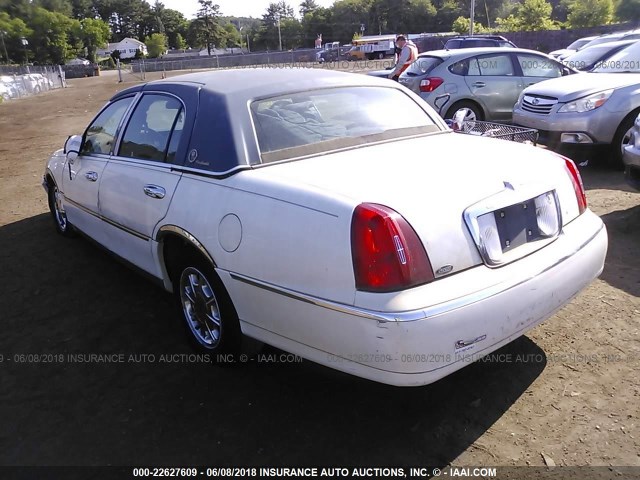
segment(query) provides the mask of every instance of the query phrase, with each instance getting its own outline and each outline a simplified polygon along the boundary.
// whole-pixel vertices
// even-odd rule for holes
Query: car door
[[[152,241],[154,229],[166,213],[182,173],[171,170],[184,133],[186,110],[185,105],[179,97],[165,92],[145,92],[139,99],[130,116],[117,147],[117,153],[112,156],[104,172],[100,188],[100,212],[107,225],[107,248],[153,276],[160,276],[153,254]]]
[[[522,86],[521,90],[544,80],[563,76],[563,65],[545,56],[528,53],[516,53],[517,62],[521,70]]]
[[[99,204],[99,189],[104,171],[114,147],[118,132],[123,119],[133,100],[134,95],[110,102],[94,119],[85,132],[80,152],[76,158],[68,161],[65,174],[63,175],[61,188],[64,194],[65,211],[70,222],[79,229],[99,242],[103,242],[103,226],[100,220]]]
[[[469,68],[465,77],[465,81],[475,99],[483,106],[487,120],[511,120],[512,110],[521,90],[519,85],[521,81],[515,70],[510,54],[506,52],[500,53],[480,55],[470,59]]]

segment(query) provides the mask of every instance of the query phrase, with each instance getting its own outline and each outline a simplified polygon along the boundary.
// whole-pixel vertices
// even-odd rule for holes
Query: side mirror
[[[82,144],[82,135],[72,135],[66,140],[64,147],[64,152],[67,157],[67,159],[72,165],[77,158],[80,152]]]
[[[569,68],[565,67],[563,67],[562,72],[562,76],[567,76],[572,74],[573,73]]]

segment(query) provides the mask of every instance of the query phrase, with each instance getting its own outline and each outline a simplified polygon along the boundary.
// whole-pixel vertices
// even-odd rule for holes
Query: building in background
[[[120,52],[120,59],[132,59],[136,57],[136,52],[139,51],[144,55],[148,54],[146,45],[141,41],[128,37],[117,43],[110,43],[104,48],[97,49],[97,57],[107,57],[117,50]]]

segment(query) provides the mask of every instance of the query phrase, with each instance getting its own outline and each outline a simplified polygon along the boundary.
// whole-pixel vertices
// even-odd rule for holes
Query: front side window
[[[533,55],[528,55],[518,54],[518,61],[521,67],[524,77],[531,77],[554,78],[562,76],[562,69],[559,64],[547,58]]]
[[[318,90],[292,94],[257,101],[252,104],[251,109],[263,163],[322,153],[329,151],[415,135],[437,132],[441,129],[422,108],[406,94],[395,88],[373,87],[350,87]]]
[[[115,101],[108,106],[99,114],[86,131],[81,154],[85,155],[98,154],[102,154],[109,155],[113,149],[118,127],[124,115],[132,101],[133,97],[129,97]]]
[[[145,94],[136,107],[127,126],[123,136],[118,155],[124,157],[162,162],[173,161],[181,135],[184,122],[183,106],[181,102],[173,97],[157,94]]]
[[[513,64],[509,55],[501,54],[492,55],[477,57],[477,63],[474,65],[472,61],[469,72],[469,75],[491,76],[513,76],[514,74]]]

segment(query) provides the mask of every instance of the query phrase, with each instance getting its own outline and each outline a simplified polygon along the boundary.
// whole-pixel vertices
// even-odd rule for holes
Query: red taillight
[[[587,201],[582,180],[579,171],[574,162],[570,159],[561,155],[559,155],[564,161],[572,182],[578,204],[579,209],[579,213],[582,214],[587,208]]]
[[[432,92],[441,85],[445,81],[439,77],[429,77],[421,81],[420,86],[420,91],[423,92],[428,93]]]
[[[434,276],[429,259],[423,246],[414,230],[403,217],[390,208],[380,205],[367,203],[359,205],[354,211],[351,228],[351,244],[356,288],[361,291],[378,292],[391,292],[420,285],[433,280]]]

